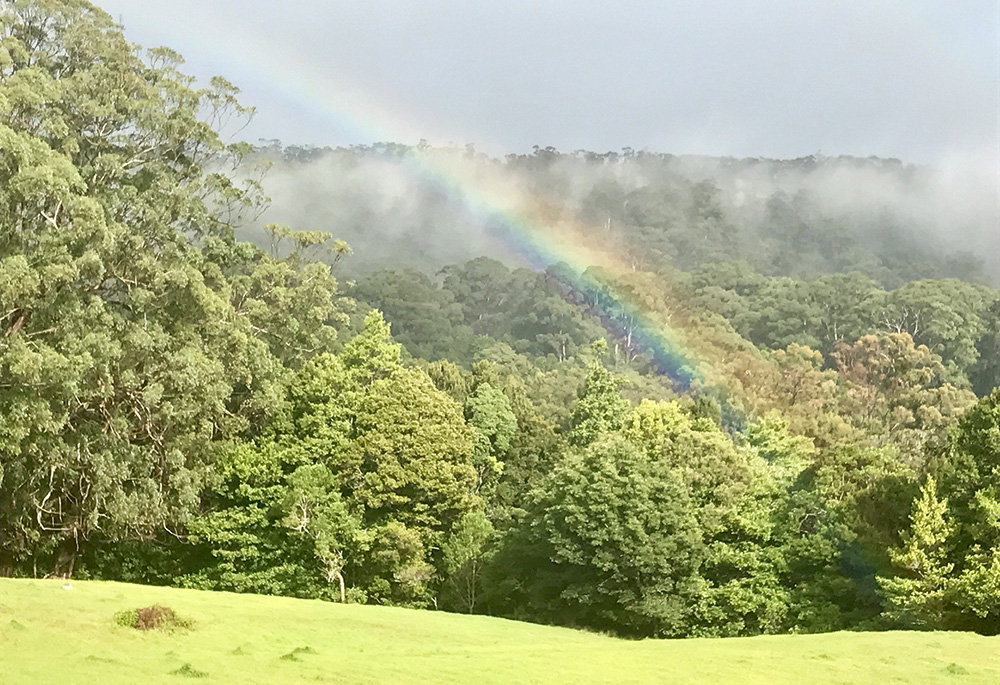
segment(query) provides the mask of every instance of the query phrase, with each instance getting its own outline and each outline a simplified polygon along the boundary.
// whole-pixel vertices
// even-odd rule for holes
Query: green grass
[[[663,683],[968,683],[1000,683],[1000,638],[950,633],[841,633],[805,636],[769,636],[752,638],[626,641],[589,633],[483,617],[381,607],[346,605],[283,598],[204,592],[100,582],[74,582],[68,591],[61,581],[0,579],[0,683],[129,683],[180,682],[223,683],[346,682],[356,683],[532,683],[646,682]],[[168,606],[193,625],[190,629],[141,632],[115,623],[116,612],[154,604]]]

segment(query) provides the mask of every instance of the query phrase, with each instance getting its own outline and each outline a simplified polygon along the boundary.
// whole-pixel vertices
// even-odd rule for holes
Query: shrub
[[[138,630],[151,630],[155,629],[164,630],[175,628],[189,628],[191,622],[181,619],[171,608],[157,605],[133,609],[128,609],[117,612],[114,617],[115,623],[125,627],[131,627]]]

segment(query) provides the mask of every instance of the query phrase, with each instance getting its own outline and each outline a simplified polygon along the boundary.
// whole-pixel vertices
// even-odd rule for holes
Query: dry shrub
[[[177,618],[176,613],[170,608],[157,605],[136,609],[136,619],[133,627],[139,630],[148,630],[161,628],[176,624]]]
[[[143,631],[157,629],[162,630],[174,628],[190,628],[188,621],[181,620],[171,608],[158,605],[154,605],[135,609],[130,609],[119,612],[114,616],[117,624]]]

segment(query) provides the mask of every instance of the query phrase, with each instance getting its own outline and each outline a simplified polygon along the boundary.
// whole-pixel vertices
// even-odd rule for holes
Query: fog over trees
[[[793,276],[859,270],[891,286],[923,277],[953,276],[996,284],[1000,267],[1000,208],[988,165],[969,161],[917,166],[893,159],[813,156],[790,160],[680,156],[627,149],[617,152],[560,152],[547,147],[498,159],[466,148],[440,148],[386,144],[335,149],[286,147],[275,141],[257,148],[261,157],[272,164],[266,183],[272,202],[263,220],[335,232],[354,247],[357,255],[343,266],[349,274],[377,269],[386,261],[432,274],[445,265],[488,254],[520,266],[515,248],[494,219],[473,210],[499,194],[514,208],[532,208],[541,203],[571,221],[612,232],[618,248],[653,271],[662,264],[688,267],[710,258],[735,257],[744,258],[766,274]],[[718,233],[712,234],[707,222],[716,221]],[[655,239],[656,253],[646,252]]]

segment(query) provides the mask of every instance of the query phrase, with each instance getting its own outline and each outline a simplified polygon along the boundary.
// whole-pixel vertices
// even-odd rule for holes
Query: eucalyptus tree
[[[80,545],[95,532],[112,539],[177,530],[197,503],[200,489],[219,445],[261,424],[277,403],[285,367],[297,364],[332,342],[340,315],[335,282],[327,267],[274,259],[234,239],[233,227],[256,216],[266,202],[254,170],[242,164],[249,146],[224,141],[221,133],[253,113],[237,101],[237,89],[219,77],[203,89],[180,71],[181,57],[164,48],[140,53],[105,12],[82,0],[11,0],[0,2],[0,461],[5,475],[0,490],[0,571],[9,573],[32,563],[57,574],[70,574]]]

